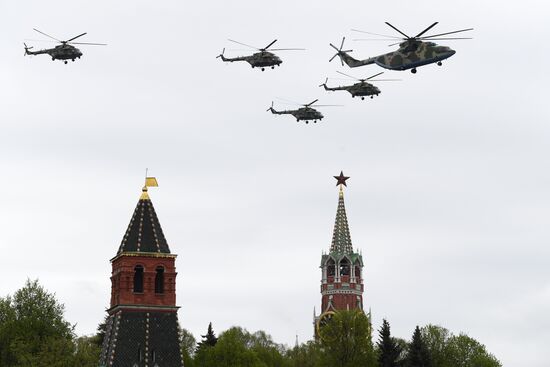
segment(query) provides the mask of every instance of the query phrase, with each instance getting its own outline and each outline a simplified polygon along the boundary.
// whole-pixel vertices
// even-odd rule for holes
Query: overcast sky
[[[350,178],[345,195],[353,245],[362,251],[365,262],[365,306],[372,309],[375,329],[387,317],[396,336],[409,339],[416,324],[438,323],[455,333],[464,332],[480,341],[507,366],[547,367],[550,356],[550,273],[549,114],[548,110],[549,6],[543,1],[469,1],[367,2],[289,1],[138,1],[0,0],[0,166],[3,197],[0,209],[0,297],[14,292],[29,278],[37,278],[65,304],[67,320],[77,324],[77,334],[91,334],[103,319],[110,295],[110,259],[115,255],[139,196],[146,166],[161,184],[150,192],[172,252],[178,254],[177,302],[181,324],[199,338],[211,320],[217,333],[233,325],[270,332],[277,342],[290,344],[312,338],[312,308],[319,308],[320,256],[329,249],[338,196],[333,177],[343,170]],[[385,42],[353,42],[351,28],[392,34],[384,20],[413,35],[438,20],[434,33],[474,27],[473,40],[444,42],[458,52],[441,66],[421,67],[417,74],[387,71],[382,77],[404,79],[400,82],[378,83],[383,93],[373,100],[357,101],[344,92],[327,93],[317,86],[339,70],[364,78],[383,70],[374,65],[351,70],[328,60],[334,53],[328,44],[347,36],[355,57],[364,58],[391,51]],[[67,66],[46,56],[23,57],[23,39],[40,38],[33,26],[63,40],[88,31],[82,42],[106,42],[108,46],[82,46],[83,58]],[[281,52],[282,67],[262,72],[242,63],[224,64],[214,57],[224,48],[235,48],[227,38],[262,47],[277,38],[277,47],[306,47],[307,51]],[[275,116],[265,111],[276,97],[306,103],[319,97],[321,103],[346,105],[322,110],[326,117],[320,125],[298,123],[289,116]],[[27,41],[37,49],[54,44]],[[246,51],[226,52],[233,57]]]

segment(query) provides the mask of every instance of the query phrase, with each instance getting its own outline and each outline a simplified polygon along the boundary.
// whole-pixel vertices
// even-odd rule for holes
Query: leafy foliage
[[[27,280],[24,287],[16,291],[14,295],[0,298],[0,366],[7,367],[32,366],[37,367],[96,366],[100,350],[87,338],[76,338],[73,331],[73,326],[64,319],[64,305],[59,303],[53,294],[47,292],[36,280],[32,281]]]
[[[370,329],[370,321],[366,315],[360,310],[354,310],[350,311],[338,311],[334,315],[321,330],[321,345],[324,364],[328,366],[351,367],[360,366],[368,366],[369,354],[373,356],[373,352]]]

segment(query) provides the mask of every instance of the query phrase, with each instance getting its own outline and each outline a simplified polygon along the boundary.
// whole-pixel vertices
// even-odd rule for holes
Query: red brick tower
[[[111,303],[108,312],[107,328],[100,358],[100,366],[154,367],[158,366],[179,367],[183,366],[179,345],[179,327],[177,317],[175,286],[176,277],[175,260],[177,255],[171,253],[164,235],[154,208],[147,191],[147,186],[157,186],[155,178],[147,178],[142,193],[117,253],[111,261],[112,267],[111,286]]]
[[[318,330],[326,319],[331,317],[336,311],[358,309],[363,310],[363,280],[362,276],[363,262],[361,254],[354,251],[351,240],[344,202],[343,186],[347,186],[345,182],[348,178],[341,171],[340,176],[334,176],[337,180],[337,186],[339,186],[339,198],[331,246],[328,254],[323,254],[320,267],[322,269],[321,290],[322,297],[321,302],[321,312],[318,317],[314,312],[315,335],[318,335]]]

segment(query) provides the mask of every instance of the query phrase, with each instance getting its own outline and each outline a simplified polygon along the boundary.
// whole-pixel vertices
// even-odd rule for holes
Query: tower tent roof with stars
[[[348,223],[345,207],[343,191],[343,186],[347,187],[346,182],[349,177],[344,176],[342,171],[339,176],[333,176],[337,181],[337,186],[340,186],[338,205],[330,251],[331,253],[344,254],[353,254],[353,248]]]
[[[164,253],[169,254],[170,250],[155,210],[152,202],[148,194],[148,187],[154,186],[158,186],[156,179],[152,177],[148,177],[142,191],[142,193],[133,214],[125,234],[118,250],[117,255],[125,252],[152,253]]]

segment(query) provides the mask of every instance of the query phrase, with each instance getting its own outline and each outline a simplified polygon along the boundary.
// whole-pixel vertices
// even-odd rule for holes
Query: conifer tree
[[[378,350],[379,354],[378,357],[379,367],[395,367],[399,366],[399,357],[402,351],[401,347],[398,344],[395,339],[391,337],[390,326],[387,320],[384,319],[381,327],[379,331],[379,339],[377,343]]]
[[[415,330],[413,334],[411,342],[409,346],[407,355],[406,360],[406,367],[432,367],[431,358],[428,349],[424,340],[421,333],[419,326],[416,326]]]
[[[219,339],[215,336],[215,334],[213,331],[212,324],[210,321],[206,335],[201,335],[202,339],[198,344],[197,342],[197,351],[198,351],[203,347],[214,347]]]

